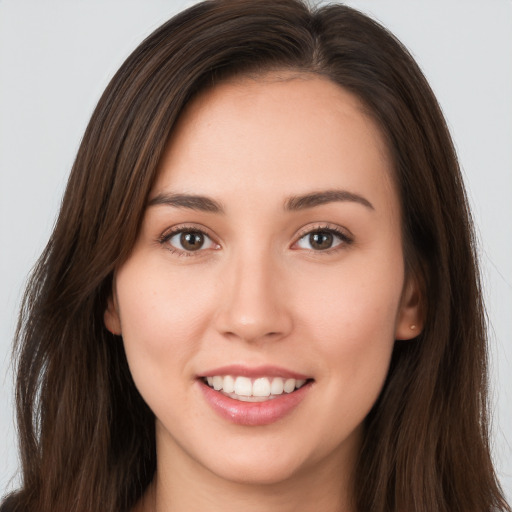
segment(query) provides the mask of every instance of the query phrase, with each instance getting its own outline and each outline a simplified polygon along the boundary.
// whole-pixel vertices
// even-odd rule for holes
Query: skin
[[[111,331],[122,334],[130,368],[138,389],[156,415],[157,474],[138,510],[179,511],[334,511],[351,511],[351,479],[362,436],[362,423],[378,396],[386,376],[395,339],[410,339],[420,330],[419,291],[414,279],[405,277],[402,247],[400,207],[386,146],[376,124],[364,114],[358,99],[323,77],[281,73],[227,82],[199,95],[185,110],[167,147],[150,200],[165,194],[196,194],[213,199],[223,207],[223,214],[161,204],[148,206],[138,239],[128,260],[118,270],[104,322]],[[203,398],[196,378],[207,370],[230,364],[277,365],[309,376],[315,380],[300,405],[284,418],[267,426],[240,426],[220,417]],[[353,200],[335,200],[295,211],[283,208],[288,198],[327,190],[344,190],[361,197],[372,206]],[[201,250],[186,252],[179,244],[179,237],[163,241],[172,229],[202,229],[209,237]],[[319,250],[312,247],[308,232],[337,228],[350,242],[334,236],[332,248]]]

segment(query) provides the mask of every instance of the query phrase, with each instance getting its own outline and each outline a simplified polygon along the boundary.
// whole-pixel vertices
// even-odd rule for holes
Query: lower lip
[[[290,413],[300,404],[310,389],[312,382],[307,383],[297,390],[263,402],[244,402],[228,397],[217,391],[211,388],[200,379],[198,382],[205,398],[214,411],[224,418],[235,424],[249,426],[261,426],[271,424],[276,422]]]

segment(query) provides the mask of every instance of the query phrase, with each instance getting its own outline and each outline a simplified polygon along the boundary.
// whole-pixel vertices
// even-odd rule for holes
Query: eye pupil
[[[203,246],[204,242],[204,235],[199,232],[183,232],[180,236],[180,243],[184,249],[190,251],[194,251],[198,250]]]
[[[310,233],[309,240],[311,247],[315,249],[322,250],[328,249],[332,246],[333,242],[333,234],[325,231],[320,231],[318,232]]]

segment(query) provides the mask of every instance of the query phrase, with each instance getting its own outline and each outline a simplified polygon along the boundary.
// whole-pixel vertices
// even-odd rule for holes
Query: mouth
[[[215,412],[231,423],[246,426],[262,426],[277,422],[297,409],[313,387],[314,379],[306,376],[275,367],[263,367],[250,369],[246,367],[235,365],[214,370],[196,378],[199,386],[206,401]]]
[[[262,402],[278,398],[286,394],[290,394],[303,387],[306,383],[313,379],[301,379],[282,377],[265,377],[252,378],[244,376],[228,375],[213,375],[215,376],[202,377],[202,381],[212,389],[232,399],[247,402]]]

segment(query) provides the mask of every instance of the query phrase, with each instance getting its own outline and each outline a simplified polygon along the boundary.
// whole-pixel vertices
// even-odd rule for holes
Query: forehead
[[[387,201],[396,202],[390,160],[384,139],[375,122],[365,113],[362,105],[356,97],[328,79],[313,74],[271,73],[263,76],[238,78],[224,83],[202,93],[187,106],[176,125],[161,162],[154,194],[169,189],[217,196],[232,193],[258,193],[270,200],[283,194],[299,195],[315,189],[320,190],[341,187],[355,192],[362,188],[378,202]]]

